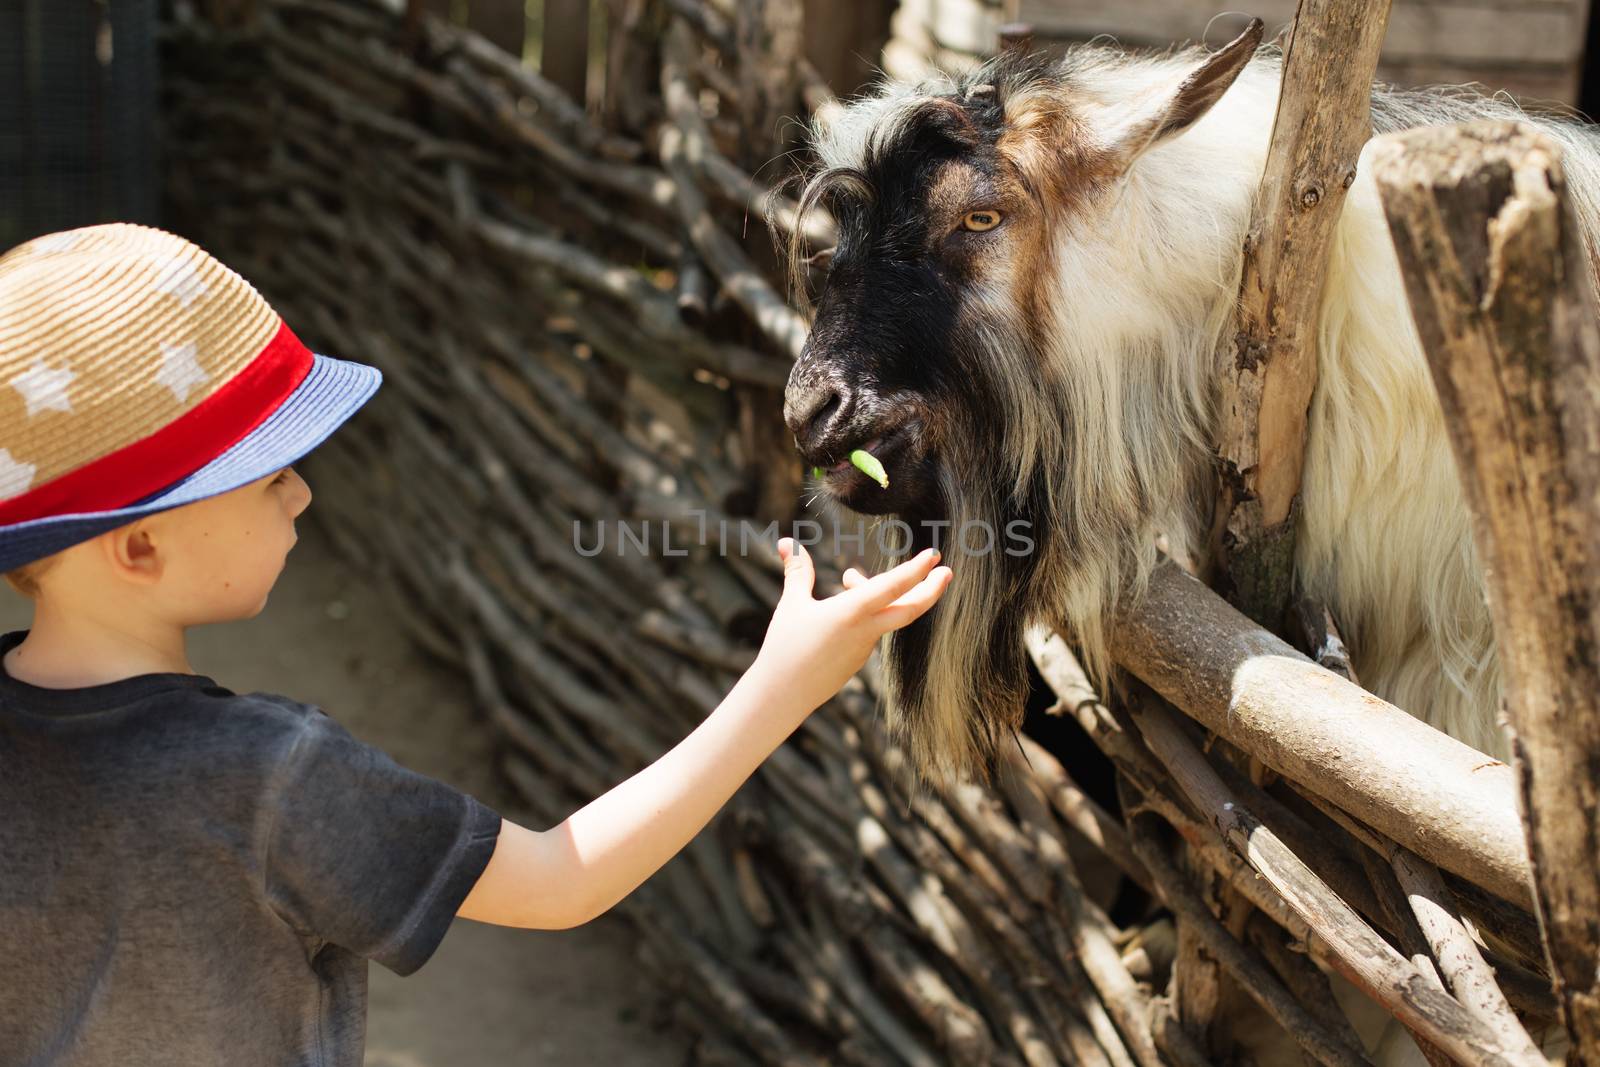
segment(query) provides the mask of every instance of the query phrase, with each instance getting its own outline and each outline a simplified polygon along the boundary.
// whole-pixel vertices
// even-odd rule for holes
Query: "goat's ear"
[[[1112,108],[1106,118],[1100,139],[1115,173],[1123,173],[1146,150],[1163,140],[1185,130],[1205,114],[1232,84],[1254,54],[1263,36],[1263,20],[1255,17],[1239,36],[1186,73],[1154,87],[1136,98]]]

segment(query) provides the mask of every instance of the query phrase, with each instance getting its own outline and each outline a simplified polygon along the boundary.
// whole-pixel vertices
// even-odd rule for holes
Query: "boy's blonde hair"
[[[36,600],[40,594],[39,578],[54,565],[54,555],[29,563],[5,573],[3,577],[12,588],[25,597]]]

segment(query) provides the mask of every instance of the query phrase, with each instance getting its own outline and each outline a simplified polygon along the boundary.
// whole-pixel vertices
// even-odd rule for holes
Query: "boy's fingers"
[[[809,597],[813,591],[815,574],[810,557],[802,544],[785,538],[791,542],[792,550],[784,556],[784,595],[801,595]],[[780,548],[780,556],[784,554]]]
[[[876,613],[881,616],[885,612],[896,607],[896,606],[911,603],[911,598],[916,596],[921,583],[919,585],[882,608]]]
[[[858,597],[861,610],[869,614],[876,612],[892,602],[917,584],[935,564],[936,558],[932,550],[925,550],[916,556],[883,573],[872,578],[850,593],[851,597]]]
[[[913,621],[932,607],[942,595],[948,585],[953,573],[949,567],[937,567],[910,591],[877,613],[875,617],[883,626],[883,632],[899,629]]]

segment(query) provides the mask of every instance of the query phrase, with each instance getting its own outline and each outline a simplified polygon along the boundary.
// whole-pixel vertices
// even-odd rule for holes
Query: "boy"
[[[522,828],[452,787],[403,769],[311,706],[268,693],[235,694],[192,669],[184,652],[187,627],[257,615],[282,567],[312,492],[291,466],[369,398],[380,383],[377,370],[309,353],[246,282],[188,241],[145,227],[108,225],[46,236],[0,256],[0,572],[35,603],[32,628],[0,636],[0,1065],[358,1065],[362,1063],[368,959],[408,975],[429,958],[455,915],[500,925],[553,929],[574,927],[606,911],[685,845],[775,747],[864,664],[878,637],[928,610],[951,575],[927,553],[871,579],[849,571],[844,593],[817,601],[808,553],[781,541],[785,586],[755,663],[707,720],[659,760],[545,832]]]

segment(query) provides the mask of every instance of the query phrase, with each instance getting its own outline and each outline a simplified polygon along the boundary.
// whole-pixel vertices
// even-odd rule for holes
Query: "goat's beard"
[[[1066,412],[1025,402],[1007,382],[990,376],[984,384],[947,399],[934,423],[940,428],[938,486],[921,508],[899,515],[913,531],[904,559],[933,544],[936,529],[943,563],[950,565],[956,576],[937,604],[920,618],[889,635],[884,648],[882,682],[885,721],[891,737],[906,749],[919,776],[940,788],[962,779],[987,779],[995,755],[1021,725],[1030,689],[1023,635],[1027,622],[1051,614],[1054,582],[1041,580],[1061,558],[1057,546],[1063,535],[1050,511],[1049,479],[1061,474],[1059,460],[1028,443],[1065,441],[1060,425],[1036,425],[1041,415],[1064,419]],[[989,332],[975,338],[973,365],[991,367],[999,377],[1017,369],[1017,339]],[[1019,418],[1036,420],[1023,434],[1016,433]],[[1004,348],[1010,358],[997,358],[994,350]]]
[[[934,607],[913,623],[888,635],[884,651],[882,681],[885,721],[892,738],[905,747],[920,778],[940,788],[962,779],[987,780],[1000,744],[1012,743],[1025,715],[1030,686],[1024,635],[1035,624],[1057,629],[1076,646],[1092,679],[1108,679],[1107,627],[1122,595],[1140,588],[1156,562],[1154,506],[1182,498],[1182,484],[1196,472],[1182,462],[1141,470],[1136,458],[1123,449],[1096,450],[1099,461],[1125,465],[1133,491],[1112,491],[1084,461],[1085,435],[1105,434],[1105,424],[1079,389],[1049,377],[1055,364],[1014,335],[993,331],[978,340],[982,358],[970,362],[989,371],[941,411],[937,494],[930,494],[925,511],[901,513],[914,532],[905,559],[933,541],[931,521],[947,521],[939,548],[957,576]],[[967,524],[986,524],[995,541],[990,551],[966,551],[961,533]]]
[[[948,536],[940,537],[941,562],[949,564],[957,575],[936,606],[914,622],[890,634],[885,645],[882,676],[885,719],[890,735],[907,750],[914,766],[924,778],[941,786],[962,778],[988,777],[988,767],[1001,742],[1021,724],[1028,688],[1020,619],[1029,612],[1033,554],[1007,555],[1007,524],[1022,516],[1009,516],[983,487],[947,465],[940,468],[940,489],[947,511],[902,516],[914,530],[909,552],[912,556],[933,542],[931,522],[949,519]],[[985,552],[963,550],[961,530],[992,531],[993,546]]]

